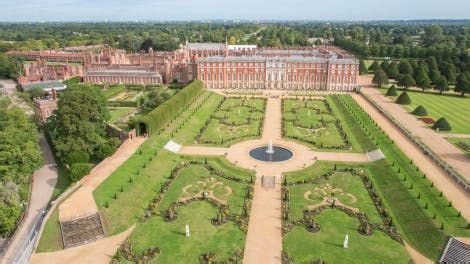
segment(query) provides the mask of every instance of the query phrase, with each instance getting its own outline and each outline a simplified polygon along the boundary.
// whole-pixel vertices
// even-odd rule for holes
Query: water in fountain
[[[274,154],[274,150],[272,142],[272,140],[270,140],[267,147],[266,152],[268,154],[272,154],[270,155]]]

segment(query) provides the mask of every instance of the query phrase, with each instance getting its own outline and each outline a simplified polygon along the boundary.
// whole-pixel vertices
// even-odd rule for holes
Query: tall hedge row
[[[185,87],[178,93],[146,115],[138,119],[136,123],[137,124],[136,128],[139,130],[139,124],[143,123],[146,125],[147,131],[150,134],[154,133],[164,126],[168,122],[172,119],[176,117],[180,111],[188,106],[192,101],[203,89],[203,83],[200,81],[194,81]],[[141,131],[137,131],[140,134]]]

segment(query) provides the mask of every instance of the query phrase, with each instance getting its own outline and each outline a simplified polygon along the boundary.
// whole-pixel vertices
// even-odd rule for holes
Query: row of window
[[[266,63],[262,62],[229,62],[225,63],[221,62],[204,62],[199,65],[203,70],[203,67],[224,67],[222,66],[231,67],[264,67]],[[319,64],[320,63],[285,63],[287,64],[281,63],[268,63],[268,67],[283,67],[287,66],[289,68],[327,68],[327,64],[323,63]],[[359,66],[348,64],[331,64],[329,69],[340,69],[357,70]]]
[[[325,74],[321,75],[303,75],[287,74],[287,76],[282,73],[278,75],[276,74],[268,74],[267,81],[298,81],[302,82],[304,81],[317,82],[321,81],[325,82],[327,77]],[[238,74],[232,73],[234,74],[227,74],[227,80],[248,81],[265,81],[264,74]],[[355,76],[330,76],[329,80],[332,82],[339,82],[343,81],[345,83],[349,82],[354,83],[355,79]],[[221,81],[224,79],[222,74],[217,74],[213,73],[211,74],[202,74],[200,79],[204,81],[204,80],[213,81],[211,80],[217,81],[217,80]]]
[[[325,84],[284,84],[277,83],[270,85],[266,85],[262,83],[230,83],[226,84],[218,83],[210,83],[206,84],[206,88],[222,89],[226,88],[235,89],[309,89],[322,90],[326,90],[328,86]],[[331,85],[327,90],[346,91],[350,91],[354,89],[354,85]]]

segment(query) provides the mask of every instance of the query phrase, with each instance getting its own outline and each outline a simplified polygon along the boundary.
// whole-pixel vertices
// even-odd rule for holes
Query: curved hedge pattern
[[[141,124],[144,124],[149,135],[156,132],[172,119],[176,117],[186,106],[190,104],[197,95],[202,92],[203,88],[203,83],[200,81],[193,81],[178,93],[146,115],[137,119],[136,125],[137,133],[141,135],[140,127],[141,129]]]

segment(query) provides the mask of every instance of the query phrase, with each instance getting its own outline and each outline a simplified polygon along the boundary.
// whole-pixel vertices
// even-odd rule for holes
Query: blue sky
[[[390,0],[386,1],[380,0],[232,0],[110,0],[0,0],[0,21],[74,21],[83,20],[102,21],[106,19],[110,21],[153,20],[189,20],[212,19],[246,19],[313,20],[386,20],[409,19],[431,19],[435,18],[450,19],[470,19],[470,0]]]

